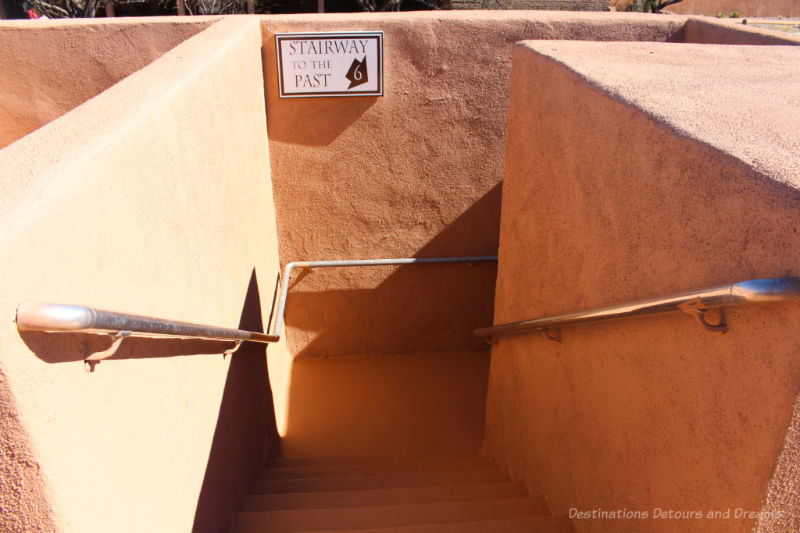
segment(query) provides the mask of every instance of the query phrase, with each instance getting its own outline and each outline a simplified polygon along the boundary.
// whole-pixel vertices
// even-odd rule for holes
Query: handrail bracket
[[[710,308],[705,305],[700,297],[696,297],[677,305],[680,310],[696,319],[697,321],[706,331],[724,334],[729,330],[725,320],[723,307],[717,307],[719,314],[719,322],[716,324],[709,323],[706,319],[706,314]]]
[[[494,345],[497,344],[497,337],[493,335],[482,335],[481,337],[486,343],[490,345]]]
[[[240,340],[241,341],[237,341],[235,345],[231,348],[223,352],[223,359],[224,359],[228,356],[234,354],[240,348],[244,341]]]
[[[545,327],[540,330],[544,333],[548,340],[559,343],[562,341],[562,337],[561,328],[551,328]]]
[[[105,350],[95,352],[87,356],[84,360],[84,368],[89,373],[94,372],[95,366],[105,359],[112,357],[119,349],[123,340],[132,335],[132,331],[119,331],[109,335],[113,340],[111,346]]]

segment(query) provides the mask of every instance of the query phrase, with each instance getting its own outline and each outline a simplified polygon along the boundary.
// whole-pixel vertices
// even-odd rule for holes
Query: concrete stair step
[[[485,468],[428,473],[380,474],[361,476],[351,476],[314,478],[302,479],[265,479],[257,480],[254,484],[252,493],[263,494],[294,492],[320,492],[418,487],[467,484],[509,481],[503,473],[495,468]]]
[[[375,457],[371,458],[357,457],[281,457],[273,458],[270,462],[270,468],[289,468],[341,466],[374,464],[378,465],[400,463],[438,461],[458,460],[482,457],[480,450],[468,449],[457,451],[449,451],[445,453],[436,453],[421,457]]]
[[[430,459],[426,460],[370,463],[342,464],[309,466],[285,466],[269,468],[262,471],[261,479],[292,479],[338,477],[348,477],[379,474],[434,472],[457,470],[495,468],[495,464],[487,459],[474,455],[469,457],[444,459]]]
[[[237,513],[234,520],[234,531],[238,533],[289,533],[334,530],[391,527],[494,520],[535,516],[537,510],[529,498],[507,498],[509,499],[403,505],[329,509],[310,509],[275,511],[245,512]]]
[[[539,516],[482,521],[404,526],[381,528],[338,530],[319,530],[314,533],[464,533],[574,533],[575,530],[570,520],[565,517]]]
[[[467,501],[501,499],[528,496],[524,485],[518,482],[496,482],[465,485],[454,485],[442,486],[324,492],[286,493],[251,495],[246,496],[243,506],[243,511],[255,511],[339,508],[401,505],[458,501]],[[546,514],[547,510],[543,503],[536,507],[537,513]]]

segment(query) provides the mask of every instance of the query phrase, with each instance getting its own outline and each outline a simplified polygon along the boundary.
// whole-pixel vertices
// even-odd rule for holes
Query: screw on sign
[[[355,58],[346,75],[346,80],[347,78],[350,82],[348,90],[368,82],[368,77],[366,61],[366,56],[364,56],[361,61]]]

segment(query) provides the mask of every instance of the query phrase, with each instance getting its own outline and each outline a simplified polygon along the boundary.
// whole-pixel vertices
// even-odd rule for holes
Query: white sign
[[[383,32],[363,32],[349,33],[334,32],[330,33],[309,33],[275,34],[280,92],[280,97],[378,96],[383,96]]]

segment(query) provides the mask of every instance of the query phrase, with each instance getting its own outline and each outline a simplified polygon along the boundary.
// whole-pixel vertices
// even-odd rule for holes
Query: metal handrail
[[[200,339],[237,342],[233,349],[227,350],[226,355],[235,352],[243,342],[269,343],[278,342],[280,337],[246,330],[218,327],[104,310],[85,306],[75,305],[22,302],[17,307],[15,322],[19,331],[61,332],[107,334],[113,337],[114,341],[108,349],[88,355],[85,360],[93,371],[93,364],[112,356],[118,349],[123,339],[130,337],[163,337]]]
[[[281,293],[278,305],[276,320],[272,335],[277,336],[281,335],[284,322],[285,309],[292,270],[296,268],[304,268],[308,269],[319,268],[376,266],[461,263],[497,262],[497,256],[463,256],[461,257],[408,258],[375,259],[367,260],[331,260],[291,262],[285,265],[281,287]]]
[[[130,336],[160,336],[231,341],[248,341],[260,343],[278,342],[278,337],[257,332],[228,328],[224,328],[104,310],[78,305],[50,304],[23,302],[17,307],[16,320],[17,328],[21,331],[65,332],[77,332],[107,334],[115,334],[128,331]]]
[[[555,328],[593,322],[619,319],[673,311],[682,311],[695,317],[707,330],[721,332],[728,331],[723,319],[717,324],[709,324],[705,318],[706,311],[710,309],[745,304],[800,300],[800,278],[794,277],[757,279],[704,289],[684,292],[664,297],[641,300],[622,304],[527,320],[496,325],[475,330],[475,335],[493,341],[497,336],[530,331],[542,331],[555,340],[560,340],[558,336],[553,337],[547,332]]]
[[[92,371],[94,364],[113,355],[118,349],[123,339],[130,337],[164,337],[235,341],[237,345],[224,353],[233,353],[245,341],[260,343],[272,343],[280,341],[291,274],[294,268],[314,268],[458,263],[497,262],[497,256],[471,256],[465,257],[409,258],[361,260],[338,260],[291,262],[286,265],[283,277],[276,321],[272,335],[239,329],[225,328],[103,310],[79,305],[54,304],[23,302],[18,305],[15,322],[19,331],[62,332],[105,334],[112,336],[115,340],[108,349],[88,355],[85,359]]]

